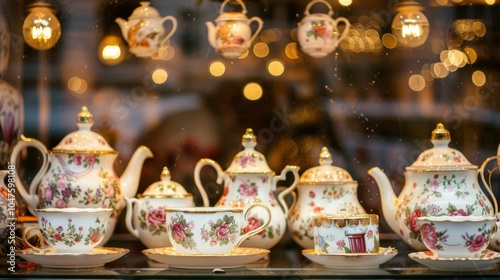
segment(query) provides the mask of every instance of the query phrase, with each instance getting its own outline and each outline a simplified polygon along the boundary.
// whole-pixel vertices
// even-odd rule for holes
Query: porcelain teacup
[[[26,227],[23,232],[22,237],[25,243],[37,251],[45,251],[50,250],[59,253],[90,253],[92,249],[101,243],[105,236],[111,214],[114,209],[106,208],[72,208],[55,208],[35,209],[38,220],[38,224]],[[44,240],[48,247],[39,248],[29,242],[30,232],[35,229],[38,229],[44,237],[39,240]]]
[[[379,217],[375,214],[336,214],[334,215],[319,215],[312,218],[311,223],[313,230],[314,248],[317,253],[332,254],[367,253],[379,253]]]
[[[483,250],[487,248],[491,239],[495,234],[497,230],[496,217],[486,216],[433,216],[429,217],[419,217],[417,220],[424,245],[431,251],[440,258],[479,258]]]
[[[195,207],[173,208],[166,208],[167,233],[171,244],[176,251],[183,254],[228,254],[245,240],[249,237],[258,233],[267,227],[271,219],[271,213],[269,208],[265,204],[256,203],[247,208],[239,207]],[[265,212],[265,222],[258,227],[248,227],[247,216],[251,209],[253,216],[258,215],[262,217],[262,212]]]

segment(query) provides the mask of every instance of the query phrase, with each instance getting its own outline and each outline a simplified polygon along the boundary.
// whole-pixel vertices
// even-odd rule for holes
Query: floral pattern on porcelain
[[[4,81],[0,81],[0,120],[1,134],[4,136],[0,136],[0,165],[5,165],[7,164],[14,145],[21,135],[22,122],[23,118],[22,114],[22,96],[19,91],[6,82]],[[0,36],[1,38],[2,31],[0,31]],[[3,61],[8,61],[8,57],[7,59]]]
[[[310,29],[307,30],[306,35],[306,42],[312,37],[315,41],[319,38],[323,40],[325,45],[326,44],[328,43],[328,39],[332,38],[335,34],[332,32],[333,28],[330,22],[326,20],[311,20],[310,25]],[[315,15],[319,17],[323,16],[324,15],[318,14]],[[328,28],[327,23],[329,23],[329,27]]]
[[[66,208],[70,202],[70,201],[74,201],[79,198],[81,191],[82,191],[80,187],[77,183],[77,179],[67,175],[60,167],[55,167],[57,168],[51,170],[51,176],[47,177],[47,181],[42,182],[40,186],[39,192],[40,196],[40,200],[42,204],[41,208],[50,207],[62,208]]]
[[[262,164],[267,164],[264,157],[259,153],[255,152],[251,152],[253,153],[240,153],[235,156],[232,164],[238,166],[243,169],[245,168],[252,167],[258,167]]]
[[[277,224],[277,226],[270,225],[263,230],[256,234],[255,236],[259,236],[262,238],[266,238],[273,239],[279,236],[281,236],[281,228],[279,224]],[[264,219],[261,219],[256,216],[253,216],[249,215],[247,219],[247,223],[248,223],[241,231],[242,235],[246,233],[263,225],[265,221]]]
[[[83,232],[85,227],[79,226],[74,224],[72,219],[68,219],[66,225],[62,225],[54,226],[49,221],[42,217],[41,222],[45,240],[52,245],[56,245],[58,243],[62,243],[67,246],[72,247],[76,245],[77,243],[84,242],[85,245],[94,244],[101,242],[106,232],[106,228],[105,224],[98,217],[95,221],[96,227],[90,227],[84,230],[89,232],[84,238]]]
[[[220,26],[219,27],[216,32],[216,40],[220,40],[221,44],[223,45],[244,47],[246,44],[245,38],[233,32],[233,26],[235,26],[235,21],[227,21],[227,22]]]
[[[203,225],[201,229],[202,240],[209,242],[210,246],[220,246],[235,242],[239,236],[238,227],[235,220],[233,216],[224,215],[222,219],[219,219],[215,222],[209,219],[208,223]]]
[[[160,235],[167,232],[166,224],[166,220],[165,207],[161,206],[157,207],[152,206],[149,201],[146,201],[140,211],[138,218],[139,226],[142,230],[146,230],[153,235]]]
[[[193,221],[186,221],[183,215],[173,217],[168,225],[171,231],[171,236],[176,243],[187,249],[196,249],[197,244],[192,237],[193,235],[192,231],[195,225]]]

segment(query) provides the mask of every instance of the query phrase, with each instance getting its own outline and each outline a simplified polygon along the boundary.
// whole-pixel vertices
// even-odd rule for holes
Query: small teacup
[[[481,256],[481,252],[486,249],[491,239],[495,234],[497,230],[496,222],[497,218],[492,216],[435,216],[431,217],[420,217],[416,219],[419,226],[422,239],[425,246],[439,258],[477,258]]]
[[[100,244],[104,238],[110,217],[114,209],[104,208],[48,208],[44,209],[36,209],[34,210],[38,219],[38,224],[30,226],[24,229],[22,237],[26,244],[38,251],[44,251],[51,250],[60,253],[90,253],[94,247]],[[40,248],[34,245],[29,242],[30,232],[34,229],[38,229],[43,236],[43,239],[49,247]]]
[[[332,254],[367,253],[379,253],[379,218],[377,214],[339,215],[320,215],[312,218],[311,225],[313,229],[314,248],[317,253]]]
[[[240,245],[247,238],[258,233],[268,226],[271,219],[271,213],[268,207],[263,204],[252,204],[249,208],[231,207],[196,207],[174,208],[166,208],[167,231],[170,242],[175,250],[180,253],[187,254],[229,254],[232,250]],[[260,208],[267,212],[267,218],[261,226],[245,233],[243,230],[247,224],[247,215],[252,208],[254,212]]]

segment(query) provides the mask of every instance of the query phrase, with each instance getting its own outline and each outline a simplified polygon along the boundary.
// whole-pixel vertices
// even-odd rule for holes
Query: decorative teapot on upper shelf
[[[216,26],[211,22],[205,22],[208,29],[208,41],[213,48],[224,57],[234,59],[242,55],[250,46],[263,27],[263,21],[257,16],[248,19],[246,15],[247,11],[245,4],[240,0],[235,0],[242,6],[242,12],[224,12],[224,7],[232,0],[225,0],[222,4],[219,11],[220,15],[215,20]],[[258,25],[257,30],[252,34],[250,24],[255,21]]]
[[[382,208],[384,216],[391,229],[401,236],[403,240],[417,250],[427,250],[421,239],[417,218],[423,216],[469,215],[480,216],[495,216],[498,211],[497,201],[490,187],[484,179],[484,165],[479,169],[468,161],[460,151],[447,147],[451,139],[449,133],[442,124],[438,124],[436,128],[432,133],[431,141],[434,147],[423,152],[412,165],[406,168],[405,175],[406,182],[402,191],[397,198],[388,177],[377,167],[372,168],[368,172],[375,180],[379,188],[382,202]],[[480,174],[493,203],[491,203],[481,189],[478,178]]]
[[[141,194],[137,195],[137,198],[129,198],[125,197],[127,204],[127,209],[125,219],[125,223],[128,230],[132,235],[141,240],[144,245],[149,248],[158,248],[171,246],[169,239],[164,235],[167,233],[165,208],[170,207],[194,207],[193,195],[187,192],[182,185],[171,180],[170,171],[165,166],[160,176],[162,180],[152,184]],[[203,196],[203,206],[209,206],[209,201]]]
[[[173,35],[177,28],[177,20],[172,16],[160,17],[159,12],[154,8],[150,6],[150,2],[140,2],[141,6],[135,9],[127,21],[121,18],[118,18],[114,21],[120,26],[123,36],[128,43],[130,52],[139,57],[150,57],[158,53],[159,49],[165,46],[170,37]],[[172,28],[170,32],[166,33],[163,23],[168,20],[172,22]]]
[[[324,57],[335,50],[339,43],[344,39],[348,32],[350,27],[349,21],[345,17],[332,18],[333,12],[331,5],[327,2],[323,0],[312,0],[306,7],[305,16],[298,25],[297,37],[302,50],[304,52],[313,57],[318,58]],[[317,3],[322,3],[326,5],[329,10],[328,14],[318,13],[310,14],[309,11],[312,6]],[[338,24],[341,22],[345,23],[345,27],[341,35],[338,30]]]
[[[277,182],[286,179],[286,173],[291,172],[293,176],[293,181],[291,185],[288,189],[294,188],[297,183],[299,177],[298,173],[299,167],[297,166],[288,165],[284,168],[279,176],[275,176],[273,171],[269,167],[263,154],[254,149],[257,143],[252,129],[247,129],[242,138],[242,143],[244,150],[235,155],[231,164],[227,170],[224,172],[218,163],[210,159],[202,159],[195,165],[194,176],[195,182],[204,200],[209,200],[200,179],[200,174],[201,168],[207,165],[211,166],[217,171],[217,178],[216,182],[219,184],[223,183],[224,188],[222,196],[216,204],[215,207],[245,207],[249,206],[253,203],[262,203],[269,207],[272,215],[270,223],[266,229],[244,241],[242,247],[252,247],[269,249],[278,243],[284,235],[286,228],[286,213],[288,213],[288,208],[284,198],[287,193],[282,192],[279,196],[279,202],[283,208],[280,207],[273,192],[276,190]],[[258,227],[264,223],[263,217],[267,217],[267,213],[262,209],[256,208],[250,211],[247,218],[249,225],[243,230],[246,232]]]
[[[357,189],[358,185],[347,171],[339,167],[332,166],[332,157],[327,147],[323,147],[319,156],[319,162],[320,166],[313,167],[305,171],[302,175],[297,185],[298,197],[297,202],[288,216],[288,227],[292,234],[292,238],[302,247],[308,249],[314,248],[313,227],[310,223],[314,216],[325,214],[365,214],[366,212],[359,202],[357,196]],[[284,194],[294,190],[290,188],[281,193]]]
[[[96,132],[90,131],[93,124],[93,115],[89,112],[87,107],[83,106],[77,117],[78,130],[66,135],[58,145],[50,151],[38,140],[24,137],[15,145],[11,157],[11,164],[16,165],[20,152],[25,148],[31,147],[35,148],[41,153],[42,165],[30,183],[29,188],[25,188],[17,173],[15,182],[17,190],[27,205],[31,213],[35,215],[34,208],[55,208],[78,207],[84,208],[99,207],[114,209],[109,222],[105,237],[102,244],[106,242],[112,234],[118,220],[120,212],[125,205],[124,197],[134,197],[137,191],[142,167],[144,160],[153,156],[149,148],[142,146],[137,149],[132,156],[128,165],[120,178],[116,174],[113,165],[119,153],[110,147],[104,138]]]

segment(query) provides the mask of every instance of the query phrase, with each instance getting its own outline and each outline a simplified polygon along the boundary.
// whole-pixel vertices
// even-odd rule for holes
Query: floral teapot
[[[325,56],[334,51],[340,42],[344,39],[348,32],[350,27],[350,23],[346,18],[340,17],[336,19],[332,19],[333,11],[331,5],[327,2],[323,0],[312,0],[306,7],[305,16],[298,25],[297,37],[302,50],[302,51],[315,58],[320,58]],[[322,3],[326,5],[329,10],[328,14],[316,13],[311,15],[309,12],[310,8],[317,3]],[[339,34],[338,25],[341,22],[345,23],[345,27],[341,34]]]
[[[16,165],[20,152],[25,148],[32,147],[37,149],[41,154],[43,162],[41,167],[30,183],[29,188],[24,187],[17,173],[15,182],[17,190],[27,205],[31,213],[36,216],[34,209],[41,208],[64,208],[68,207],[95,208],[101,207],[114,209],[109,222],[103,244],[107,241],[113,232],[122,209],[125,205],[124,197],[134,197],[137,191],[142,167],[144,160],[153,156],[151,152],[147,147],[141,146],[134,153],[120,179],[112,167],[119,153],[112,149],[102,136],[90,130],[93,124],[93,116],[84,105],[77,117],[77,125],[79,129],[67,135],[52,151],[48,151],[42,143],[35,139],[23,137],[14,147],[11,157],[11,164]]]
[[[471,215],[480,216],[495,216],[498,211],[497,202],[490,187],[486,188],[491,198],[493,203],[490,202],[481,189],[478,179],[480,173],[484,185],[488,186],[484,179],[484,166],[478,170],[477,166],[472,165],[460,151],[447,147],[451,139],[449,133],[442,124],[438,124],[436,128],[432,133],[431,141],[434,147],[423,152],[412,165],[406,168],[405,175],[406,182],[400,195],[396,197],[389,180],[385,174],[377,166],[367,171],[375,180],[379,188],[382,201],[382,208],[384,216],[391,229],[401,236],[403,240],[417,250],[427,250],[421,239],[417,218],[423,216],[453,216],[458,215],[467,216]]]
[[[247,18],[246,14],[247,12],[245,4],[240,0],[235,0],[242,6],[242,12],[223,12],[226,4],[232,0],[225,0],[220,7],[220,15],[215,20],[216,26],[211,22],[205,22],[208,29],[208,41],[213,48],[224,57],[233,59],[238,57],[246,51],[259,33],[263,26],[263,21],[258,17]],[[258,25],[257,29],[252,36],[250,25],[254,20]]]
[[[120,26],[123,36],[129,45],[129,51],[138,57],[150,57],[158,53],[161,47],[164,47],[171,36],[173,35],[177,28],[177,20],[172,16],[160,17],[159,12],[154,8],[150,6],[150,2],[140,2],[141,6],[135,9],[127,21],[121,18],[118,18],[114,21]],[[168,20],[172,22],[172,28],[170,32],[166,33],[163,23]]]
[[[209,159],[202,159],[195,165],[194,176],[195,182],[204,200],[209,200],[200,179],[200,172],[201,168],[207,165],[212,166],[217,171],[217,184],[223,183],[224,188],[222,196],[216,204],[215,207],[244,207],[249,206],[253,203],[262,203],[269,207],[272,217],[269,225],[266,229],[244,241],[242,247],[252,247],[269,249],[278,243],[284,235],[286,228],[286,214],[289,210],[283,196],[290,192],[283,194],[284,190],[279,196],[279,202],[283,208],[280,207],[273,193],[276,189],[277,182],[286,179],[286,173],[291,172],[293,176],[293,181],[291,185],[288,189],[295,187],[299,177],[298,173],[299,167],[288,165],[284,168],[279,176],[275,176],[268,165],[263,154],[254,149],[257,143],[252,129],[247,129],[242,141],[244,149],[235,156],[229,168],[224,172],[218,163]],[[243,230],[246,232],[258,227],[266,221],[260,217],[266,217],[267,214],[260,208],[254,208],[248,214],[247,218],[249,225]]]
[[[308,249],[314,248],[314,243],[313,228],[310,223],[313,217],[324,214],[365,214],[366,212],[358,201],[357,194],[357,183],[346,170],[339,167],[332,166],[332,156],[326,147],[323,147],[319,156],[319,166],[314,167],[307,170],[303,173],[297,185],[298,197],[297,202],[288,216],[288,227],[292,234],[292,238],[302,247]],[[284,193],[294,191],[290,187]]]
[[[169,239],[164,236],[167,232],[165,220],[166,216],[165,212],[165,208],[170,207],[190,207],[195,206],[192,194],[186,192],[183,186],[178,183],[171,180],[170,171],[165,166],[160,176],[162,180],[152,184],[141,194],[137,195],[137,198],[129,198],[125,197],[127,204],[127,209],[125,219],[125,223],[128,230],[132,235],[139,239],[146,247],[150,248],[171,247]],[[209,206],[209,201],[204,199],[203,206]]]

